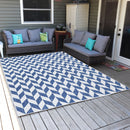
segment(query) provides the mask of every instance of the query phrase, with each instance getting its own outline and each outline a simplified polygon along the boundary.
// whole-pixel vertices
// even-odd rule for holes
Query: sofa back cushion
[[[30,41],[33,42],[41,41],[40,38],[40,29],[36,29],[32,30],[28,30],[28,33]]]
[[[52,39],[54,34],[55,28],[43,28],[43,33],[47,32],[48,34],[48,41],[52,42]]]
[[[96,34],[91,33],[89,32],[85,32],[85,33],[80,43],[81,45],[85,46],[88,39],[89,38],[93,39],[93,41],[96,37]]]
[[[13,40],[12,33],[9,31],[3,30],[5,31],[3,31],[6,36],[8,45],[12,45],[13,44]]]
[[[83,37],[85,32],[83,31],[81,31],[75,30],[74,35],[71,42],[74,43],[80,44],[81,41]],[[84,43],[84,45],[85,45],[85,44]]]
[[[29,29],[22,29],[18,30],[13,30],[14,32],[14,34],[22,34],[22,37],[24,42],[28,42],[29,40],[28,34],[27,31]]]
[[[96,42],[94,46],[94,50],[95,50],[102,53],[104,52],[107,44],[110,38],[110,36],[107,36],[97,35]]]

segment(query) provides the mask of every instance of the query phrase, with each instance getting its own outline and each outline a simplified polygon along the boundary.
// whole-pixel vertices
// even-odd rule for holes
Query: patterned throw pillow
[[[40,33],[40,37],[42,42],[48,42],[48,33],[46,32],[44,33]]]
[[[23,43],[23,41],[22,34],[12,34],[13,40],[13,44],[19,44]]]

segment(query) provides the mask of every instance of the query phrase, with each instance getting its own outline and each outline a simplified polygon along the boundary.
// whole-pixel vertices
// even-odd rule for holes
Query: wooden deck
[[[130,90],[99,98],[74,104],[57,108],[50,110],[33,114],[17,118],[17,117],[13,108],[10,101],[9,100],[9,96],[6,88],[6,84],[3,79],[0,71],[0,93],[1,97],[0,98],[2,102],[0,105],[2,104],[3,108],[0,112],[1,112],[0,121],[0,130],[19,130],[21,127],[21,130],[74,130],[88,130],[90,129],[95,130],[99,129],[103,130],[120,129],[129,130],[130,128]]]
[[[130,129],[130,91],[126,91],[120,93],[108,96],[107,96],[92,100],[74,104],[46,111],[21,117],[19,119],[22,130],[59,130],[57,129],[64,130],[86,130],[93,129],[91,130],[98,129],[103,129],[107,130],[114,129]]]
[[[2,130],[2,125],[1,118],[1,114],[0,116],[0,130]]]

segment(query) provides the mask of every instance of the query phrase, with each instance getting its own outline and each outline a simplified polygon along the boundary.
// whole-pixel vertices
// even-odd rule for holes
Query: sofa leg
[[[8,57],[8,54],[6,54],[5,57]]]

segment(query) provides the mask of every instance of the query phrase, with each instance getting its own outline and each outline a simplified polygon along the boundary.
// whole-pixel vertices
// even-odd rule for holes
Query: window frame
[[[51,0],[51,9],[35,9],[31,8],[25,9],[23,7],[23,0],[20,0],[20,5],[21,19],[21,24],[54,24],[54,0]],[[29,22],[25,21],[24,20],[24,10],[50,10],[51,15],[50,19],[52,20],[48,21],[42,21],[44,22],[40,21],[27,21]]]

